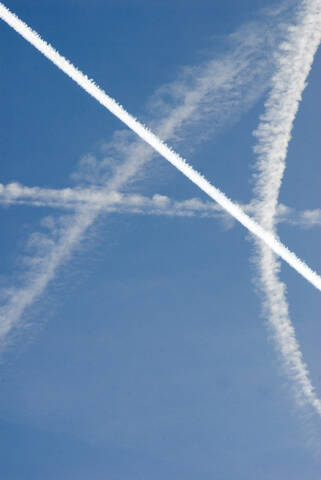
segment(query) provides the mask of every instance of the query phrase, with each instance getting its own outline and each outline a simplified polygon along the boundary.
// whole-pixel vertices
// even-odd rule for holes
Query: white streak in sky
[[[201,118],[216,129],[231,120],[237,120],[239,114],[250,108],[266,88],[271,69],[271,62],[266,47],[267,43],[272,47],[277,37],[277,32],[266,36],[261,33],[268,31],[259,23],[251,24],[251,29],[245,27],[231,36],[232,48],[228,53],[208,61],[199,66],[186,68],[178,79],[158,90],[152,99],[150,106],[157,114],[154,121],[163,138],[178,141],[177,134],[184,137],[186,122],[193,127],[198,126]],[[88,189],[85,194],[85,202],[72,205],[76,210],[76,215],[66,215],[46,223],[50,233],[36,233],[32,235],[31,242],[34,250],[31,256],[23,257],[27,268],[23,269],[15,280],[16,286],[0,290],[3,305],[0,308],[0,341],[3,346],[10,341],[9,334],[18,333],[17,327],[22,327],[23,314],[41,295],[60,267],[84,239],[85,232],[106,209],[106,202],[99,202],[94,209],[88,205],[90,193]],[[100,191],[94,194],[96,200],[105,195],[109,202],[117,199],[119,195],[111,192],[123,190],[134,177],[137,183],[137,174],[145,164],[151,160],[156,153],[136,136],[128,141],[128,132],[118,131],[105,148],[108,157],[98,160],[90,154],[82,160],[80,172],[74,175],[74,179]],[[17,195],[19,190],[17,184],[2,188],[2,192],[7,201]],[[44,191],[34,187],[31,191],[23,186],[25,195],[30,198],[39,194],[41,199],[36,202],[44,202]],[[73,194],[71,189],[64,189],[60,197],[65,206],[67,201]],[[47,188],[46,194],[55,202],[53,191]],[[130,199],[137,213],[137,197]],[[165,104],[162,94],[170,98],[170,105]],[[114,168],[110,169],[110,157],[116,160]],[[222,209],[217,204],[211,203],[213,209]],[[207,131],[208,125],[202,125],[202,132]],[[76,197],[79,199],[79,189]]]
[[[255,151],[258,155],[255,192],[257,196],[256,201],[256,217],[259,223],[266,229],[275,232],[278,197],[285,168],[285,161],[293,124],[312,64],[321,39],[321,0],[304,0],[298,10],[296,24],[288,27],[287,37],[280,47],[277,57],[277,70],[272,80],[272,88],[265,106],[265,112],[257,129],[254,133],[258,140]],[[262,243],[257,241],[257,247],[259,251],[258,263],[266,313],[270,327],[273,333],[278,350],[282,356],[286,372],[294,382],[296,398],[299,404],[307,404],[312,405],[317,413],[321,416],[321,401],[316,395],[310,380],[307,367],[303,361],[302,354],[295,336],[295,330],[291,323],[286,295],[286,285],[278,279],[280,264],[271,250]],[[318,212],[305,212],[302,217],[314,221],[318,221]]]
[[[82,211],[74,216],[67,226],[65,224],[59,239],[56,243],[52,240],[44,239],[46,253],[35,257],[30,261],[28,279],[25,286],[19,289],[13,288],[6,292],[6,303],[0,309],[0,348],[9,343],[6,338],[11,331],[13,327],[17,327],[24,311],[27,308],[36,300],[43,291],[46,285],[53,279],[58,265],[67,260],[72,250],[81,239],[85,231],[91,224],[95,215],[93,211]]]
[[[6,185],[0,184],[0,203],[3,207],[13,205],[23,205],[39,207],[59,208],[66,210],[75,210],[79,211],[84,208],[88,210],[98,210],[109,213],[125,213],[149,215],[159,215],[185,217],[215,218],[219,217],[225,220],[229,218],[224,210],[217,204],[211,201],[204,201],[199,198],[191,198],[183,200],[174,200],[165,195],[155,194],[151,197],[138,194],[124,194],[117,192],[107,192],[101,188],[76,188],[54,189],[23,186],[17,183],[12,183]],[[305,228],[321,226],[321,209],[306,210],[298,213],[293,209],[279,203],[277,210],[276,223],[284,223]],[[253,204],[241,205],[241,208],[252,215],[257,207]]]
[[[59,53],[27,25],[0,3],[0,17],[66,74],[71,78],[89,94],[124,123],[142,139],[210,197],[220,205],[254,235],[260,239],[293,268],[321,292],[321,277],[278,240],[272,233],[266,230],[254,220],[247,215],[239,206],[234,203],[221,191],[207,180],[172,149],[145,126],[133,117],[127,111]]]

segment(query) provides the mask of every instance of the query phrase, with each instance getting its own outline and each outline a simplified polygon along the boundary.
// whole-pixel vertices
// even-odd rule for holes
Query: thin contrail
[[[285,161],[294,121],[310,69],[321,39],[321,0],[304,0],[297,14],[297,23],[289,28],[286,40],[282,45],[276,59],[278,64],[277,72],[272,79],[272,89],[266,104],[266,110],[255,133],[258,139],[258,143],[255,150],[258,154],[255,192],[257,197],[255,201],[256,205],[256,217],[261,225],[270,231],[275,231],[278,199],[285,166]],[[309,377],[309,371],[303,360],[302,355],[289,314],[289,308],[286,297],[286,286],[278,277],[280,265],[273,252],[260,242],[256,242],[259,252],[258,262],[260,275],[260,281],[264,297],[265,312],[278,349],[282,357],[287,375],[292,379],[295,389],[295,394],[299,404],[310,404],[321,417],[321,402],[315,392]]]
[[[253,234],[259,238],[265,243],[278,255],[321,292],[321,277],[309,267],[284,245],[271,233],[262,228],[259,224],[247,215],[240,207],[235,204],[222,192],[208,181],[173,150],[163,142],[145,126],[135,119],[119,104],[65,58],[58,53],[52,46],[47,43],[34,31],[0,2],[0,17],[9,25],[72,79],[88,93],[124,123],[155,150],[166,159],[205,193],[219,204]]]
[[[187,217],[214,218],[220,217],[233,220],[220,205],[211,201],[204,201],[195,197],[182,200],[176,200],[161,194],[155,194],[151,197],[136,193],[126,194],[114,191],[108,193],[104,189],[95,187],[87,188],[69,188],[57,189],[25,186],[18,183],[10,183],[5,185],[0,183],[0,205],[4,207],[15,205],[24,205],[38,207],[60,208],[66,210],[79,211],[83,208],[114,213],[126,213],[150,215],[159,215]],[[276,223],[283,223],[304,228],[309,228],[321,226],[321,209],[311,209],[298,212],[280,203],[277,207]],[[255,203],[240,205],[242,209],[251,214],[255,213],[257,207]]]

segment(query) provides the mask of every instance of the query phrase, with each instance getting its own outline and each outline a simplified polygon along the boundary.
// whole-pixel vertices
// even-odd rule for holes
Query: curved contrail
[[[304,0],[298,11],[296,24],[288,27],[287,38],[281,46],[276,60],[278,64],[277,72],[272,79],[272,88],[266,104],[265,112],[257,129],[254,133],[258,140],[255,150],[258,155],[255,192],[256,196],[256,218],[261,225],[270,231],[275,232],[278,198],[285,167],[285,161],[293,124],[312,64],[316,52],[321,40],[321,0]],[[295,336],[295,331],[290,319],[285,286],[278,276],[280,265],[273,252],[260,242],[256,242],[259,252],[258,261],[261,287],[265,298],[264,304],[269,324],[273,332],[277,347],[282,356],[286,371],[289,376],[294,382],[296,396],[299,403],[312,405],[316,412],[321,416],[321,402],[315,393],[309,377],[308,369],[303,360],[299,345]]]
[[[315,287],[321,291],[321,277],[278,240],[272,233],[266,230],[251,218],[222,192],[208,181],[180,156],[146,127],[133,117],[119,104],[65,58],[58,53],[54,48],[43,40],[38,33],[34,31],[0,2],[0,17],[10,26],[22,36],[95,99],[124,123],[155,150],[180,171],[204,192],[219,204],[253,234],[260,239]]]

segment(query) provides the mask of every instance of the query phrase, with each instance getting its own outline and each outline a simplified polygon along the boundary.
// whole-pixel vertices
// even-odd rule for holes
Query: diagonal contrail
[[[284,245],[271,233],[260,226],[256,221],[251,218],[238,206],[234,203],[222,192],[208,181],[173,150],[163,142],[145,126],[128,113],[124,108],[108,95],[91,80],[41,38],[39,34],[34,31],[0,2],[0,17],[16,31],[94,98],[124,123],[155,150],[167,160],[211,198],[219,204],[253,234],[260,239],[315,287],[321,291],[321,277],[309,267]]]
[[[277,70],[272,80],[272,88],[265,106],[265,112],[262,116],[259,126],[254,133],[258,140],[255,150],[258,155],[255,191],[256,217],[260,224],[270,231],[276,231],[276,218],[279,194],[285,167],[285,162],[292,129],[303,91],[306,85],[306,80],[312,66],[313,60],[321,40],[321,0],[304,0],[297,12],[296,24],[288,28],[287,36],[276,57],[277,65]],[[293,382],[295,396],[299,404],[311,405],[321,417],[321,400],[317,397],[310,379],[308,368],[304,362],[290,317],[285,284],[277,277],[281,266],[272,251],[260,242],[256,242],[259,251],[258,262],[260,281],[264,297],[265,314],[274,337],[277,348],[281,355],[286,373]]]
[[[251,35],[249,36],[248,27],[244,26],[233,34],[233,50],[219,58],[215,57],[192,69],[188,69],[175,80],[159,88],[148,102],[148,106],[153,109],[156,128],[163,138],[179,141],[186,135],[186,128],[199,128],[202,120],[202,135],[199,139],[204,141],[204,133],[214,126],[215,133],[228,121],[234,120],[257,100],[267,87],[271,69],[271,61],[262,49],[263,45],[275,43],[279,27],[276,25],[274,35],[267,34],[262,36],[262,28],[267,20],[251,25]],[[85,203],[75,208],[75,214],[57,218],[47,234],[39,232],[32,235],[31,239],[36,250],[31,257],[25,256],[28,268],[18,280],[19,287],[1,288],[0,295],[5,301],[0,307],[0,351],[14,339],[14,331],[19,334],[18,326],[23,327],[22,317],[25,312],[44,292],[49,282],[53,279],[62,263],[69,259],[76,247],[83,242],[86,232],[101,214],[105,212],[105,204],[99,203],[94,210]],[[155,151],[137,137],[127,141],[127,131],[121,130],[115,132],[112,139],[105,147],[109,157],[115,157],[117,161],[111,171],[106,164],[106,158],[98,159],[86,155],[81,161],[80,170],[73,174],[74,179],[83,181],[92,188],[93,183],[101,195],[107,195],[109,199],[114,196],[112,192],[118,192],[135,179],[143,166],[154,158]],[[2,191],[6,198],[11,197],[17,193],[17,187],[12,185]],[[213,202],[206,202],[214,209],[223,211],[219,205]],[[63,196],[71,197],[69,190],[63,189]]]

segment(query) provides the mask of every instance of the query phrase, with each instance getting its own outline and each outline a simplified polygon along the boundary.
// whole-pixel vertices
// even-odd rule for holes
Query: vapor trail
[[[215,218],[219,217],[225,220],[233,220],[220,205],[211,201],[204,201],[199,198],[190,198],[183,200],[176,200],[164,195],[156,194],[150,197],[135,193],[129,194],[117,192],[107,192],[102,188],[93,187],[89,188],[69,188],[57,189],[25,186],[17,183],[12,183],[5,185],[0,183],[0,204],[4,207],[15,205],[25,205],[29,206],[57,208],[74,211],[79,211],[83,208],[87,210],[95,210],[110,213],[125,213],[151,215],[158,215],[186,217]],[[280,203],[277,207],[276,223],[284,223],[305,228],[321,226],[321,209],[312,209],[299,212]],[[251,214],[255,213],[256,203],[240,205],[242,209]]]
[[[0,2],[0,17],[9,25],[72,79],[88,93],[124,123],[155,150],[166,159],[205,193],[219,204],[253,234],[259,238],[315,287],[321,291],[321,277],[309,267],[284,245],[271,233],[267,231],[245,213],[240,207],[235,204],[222,192],[208,181],[173,150],[163,142],[145,126],[133,117],[119,104],[65,58],[58,53],[52,46],[47,43],[34,31]]]
[[[256,196],[256,217],[259,223],[266,229],[275,232],[278,198],[285,167],[285,161],[294,121],[310,69],[321,39],[321,0],[304,0],[297,13],[296,24],[288,27],[287,38],[281,46],[277,56],[277,71],[272,80],[272,88],[266,104],[266,110],[257,129],[254,133],[259,140],[255,150],[258,155],[255,192]],[[259,251],[258,260],[261,286],[264,295],[265,313],[274,336],[277,347],[282,357],[286,372],[293,381],[295,389],[295,394],[299,404],[310,404],[321,417],[321,402],[315,393],[309,377],[308,369],[303,360],[299,345],[295,336],[295,331],[290,319],[285,284],[279,280],[278,274],[280,269],[280,264],[270,249],[260,242],[256,242]]]
[[[12,203],[15,196],[17,201],[21,192],[25,200],[34,198],[37,205],[43,204],[46,195],[50,198],[51,206],[67,206],[68,201],[72,199],[73,215],[64,215],[46,225],[47,233],[36,232],[28,239],[35,250],[32,255],[22,257],[27,266],[16,279],[20,286],[1,288],[0,295],[3,301],[0,307],[0,346],[6,346],[10,341],[7,336],[14,330],[19,334],[18,326],[23,328],[22,317],[26,309],[32,305],[45,290],[48,284],[54,277],[58,268],[70,258],[74,250],[81,244],[87,231],[102,213],[114,211],[120,196],[119,192],[133,179],[137,180],[137,174],[143,166],[154,158],[155,152],[138,138],[129,138],[127,131],[120,130],[114,133],[113,137],[104,148],[109,157],[98,160],[90,155],[82,158],[80,169],[73,174],[74,179],[90,185],[84,192],[85,202],[76,203],[75,190],[65,189],[58,193],[59,203],[53,189],[42,190],[37,187],[19,187],[15,184],[0,187],[5,205]],[[251,107],[267,87],[271,69],[270,56],[266,53],[266,43],[274,45],[278,32],[278,26],[273,27],[274,33],[261,36],[267,19],[262,23],[252,23],[250,31],[246,25],[231,35],[233,49],[219,57],[215,57],[196,67],[185,69],[176,80],[159,88],[149,101],[148,105],[153,111],[152,117],[159,133],[165,139],[179,140],[186,135],[186,127],[199,127],[202,120],[202,134],[210,127],[216,131],[229,121],[235,121],[242,112]],[[140,198],[132,195],[129,200],[133,211],[137,214]],[[163,203],[163,197],[154,195],[154,212],[159,214],[159,208]],[[220,206],[213,202],[207,202],[213,210],[222,210]],[[110,168],[110,157],[116,158],[115,168]],[[76,196],[79,200],[80,188],[76,188]],[[186,204],[178,206],[185,211]],[[90,204],[89,198],[95,202]],[[203,134],[199,139],[204,140]]]

